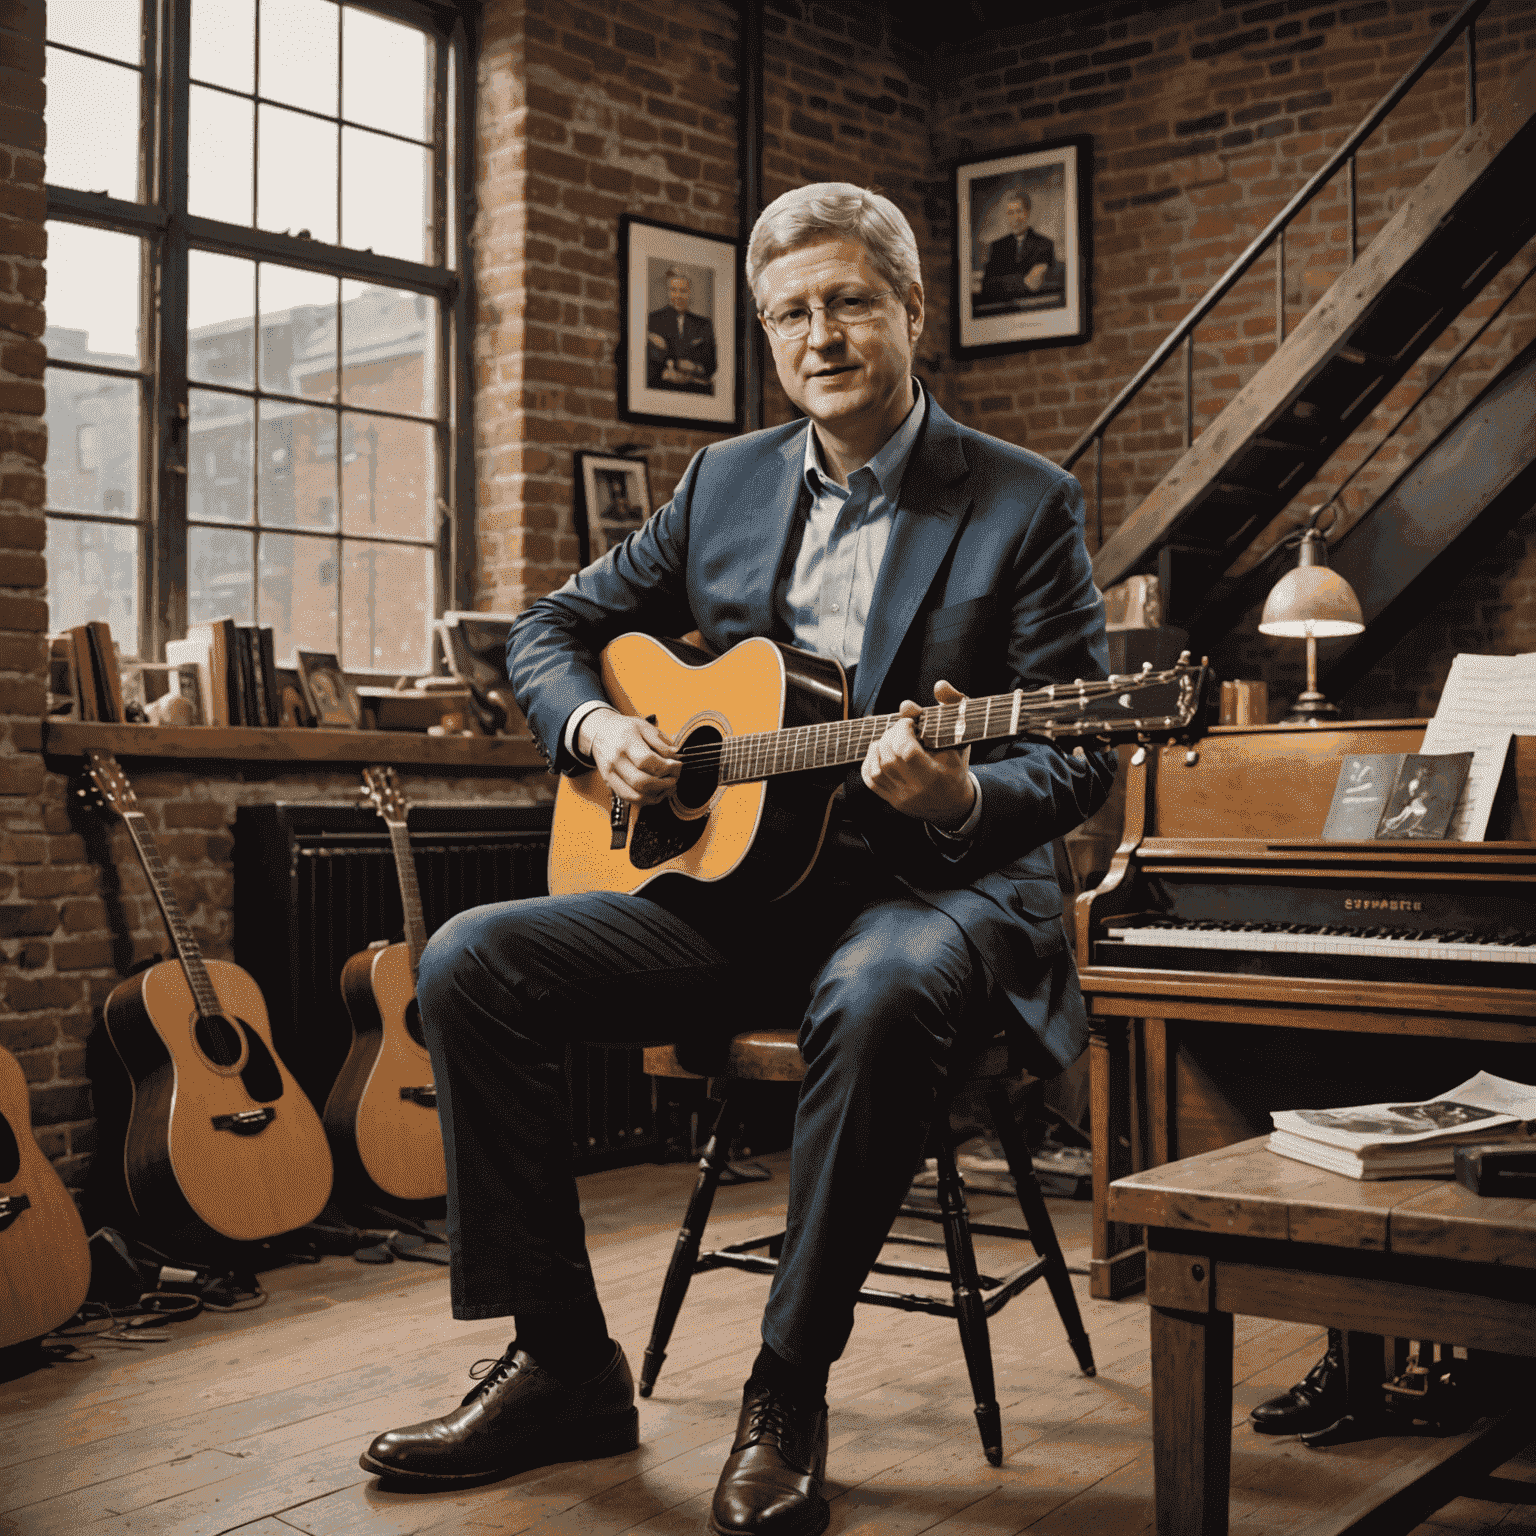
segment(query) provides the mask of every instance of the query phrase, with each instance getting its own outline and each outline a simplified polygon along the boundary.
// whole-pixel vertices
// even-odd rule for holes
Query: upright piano
[[[1107,1185],[1120,1175],[1266,1133],[1271,1110],[1431,1097],[1482,1069],[1536,1083],[1536,738],[1518,738],[1487,841],[1323,842],[1321,834],[1343,759],[1350,754],[1414,752],[1426,722],[1402,719],[1325,728],[1223,727],[1193,745],[1137,748],[1125,776],[1124,834],[1103,880],[1077,898],[1073,925],[1081,982],[1092,1028],[1090,1073],[1094,1161],[1092,1294],[1110,1299],[1138,1288],[1145,1274],[1139,1230],[1106,1219]]]

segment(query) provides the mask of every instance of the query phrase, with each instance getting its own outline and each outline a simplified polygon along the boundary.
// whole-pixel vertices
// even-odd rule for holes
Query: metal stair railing
[[[1105,432],[1182,344],[1184,351],[1184,447],[1194,442],[1194,331],[1268,250],[1275,244],[1275,347],[1285,340],[1285,230],[1342,168],[1347,174],[1349,265],[1358,259],[1356,157],[1360,148],[1429,69],[1463,36],[1466,58],[1465,115],[1468,128],[1477,117],[1475,21],[1491,0],[1468,0],[1431,43],[1428,49],[1357,126],[1324,165],[1300,189],[1157,348],[1128,383],[1079,438],[1060,462],[1069,471],[1091,446],[1095,451],[1094,478],[1096,548],[1103,545],[1103,452]]]

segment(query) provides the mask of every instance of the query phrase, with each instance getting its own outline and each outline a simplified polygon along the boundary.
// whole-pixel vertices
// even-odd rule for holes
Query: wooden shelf
[[[518,769],[546,767],[531,742],[521,738],[472,736],[436,737],[417,732],[226,727],[176,727],[49,720],[44,726],[44,755],[73,758],[93,749],[136,758],[225,760],[243,762],[314,764],[384,763],[466,769]]]

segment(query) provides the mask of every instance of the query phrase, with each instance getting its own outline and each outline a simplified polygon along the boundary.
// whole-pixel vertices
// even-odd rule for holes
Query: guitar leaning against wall
[[[103,1008],[107,1035],[133,1082],[123,1157],[127,1188],[135,1210],[144,1223],[171,1237],[199,1241],[211,1234],[237,1241],[262,1241],[314,1221],[331,1194],[332,1164],[320,1117],[273,1049],[266,1005],[255,980],[233,963],[204,959],[177,902],[145,816],[122,770],[110,753],[88,751],[83,799],[99,796],[127,825],[179,958],[151,966],[114,987]]]
[[[414,985],[427,935],[408,827],[408,807],[392,767],[365,768],[363,790],[389,828],[404,914],[404,942],[373,944],[349,958],[341,972],[341,989],[353,1027],[353,1043],[325,1105],[324,1120],[341,1182],[364,1198],[382,1196],[411,1201],[443,1197],[447,1188],[446,1168],[430,1060],[421,1031]]]
[[[85,1301],[92,1271],[89,1248],[81,1218],[59,1175],[41,1151],[31,1133],[27,1085],[18,1061],[0,1048],[0,1349],[43,1336],[67,1322]]]

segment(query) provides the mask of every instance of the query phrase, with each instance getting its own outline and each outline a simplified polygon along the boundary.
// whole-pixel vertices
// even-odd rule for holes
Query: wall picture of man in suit
[[[796,1111],[785,1238],[756,1339],[743,1338],[743,1405],[708,1516],[712,1536],[814,1536],[826,1527],[827,1376],[851,1335],[856,1297],[904,1199],[955,1064],[1003,1030],[1018,1062],[1047,1077],[1078,1057],[1088,1037],[1050,844],[1105,802],[1115,773],[1113,754],[1027,738],[929,751],[912,726],[922,704],[1105,677],[1104,606],[1092,579],[1079,483],[1044,458],[953,421],[911,372],[927,314],[917,246],[908,220],[887,198],[846,183],[817,183],[782,195],[761,214],[749,240],[746,276],[781,384],[801,419],[702,448],[665,504],[622,542],[519,615],[508,641],[509,678],[534,740],[556,774],[593,775],[632,809],[674,801],[684,766],[678,745],[650,720],[620,711],[605,691],[599,653],[620,634],[699,635],[718,654],[750,639],[798,647],[844,669],[851,715],[891,717],[842,784],[815,866],[790,895],[765,904],[671,874],[629,892],[581,891],[469,909],[438,929],[422,957],[417,994],[432,1061],[449,1171],[450,1297],[456,1318],[515,1318],[515,1337],[457,1408],[379,1436],[362,1455],[363,1468],[404,1485],[453,1487],[556,1461],[625,1453],[640,1433],[629,1366],[597,1296],[572,1170],[562,1063],[571,1040],[680,1041],[706,1062],[749,1023],[797,1021],[806,1072]]]
[[[717,364],[716,341],[711,318],[691,311],[693,283],[688,273],[675,265],[666,271],[667,304],[647,315],[647,385],[652,388],[712,395]]]
[[[1008,232],[990,243],[979,298],[982,303],[1033,297],[1047,287],[1056,258],[1054,242],[1030,226],[1032,203],[1030,196],[1021,188],[1013,188],[1005,197],[1003,210]],[[1057,302],[1062,302],[1057,276]]]

